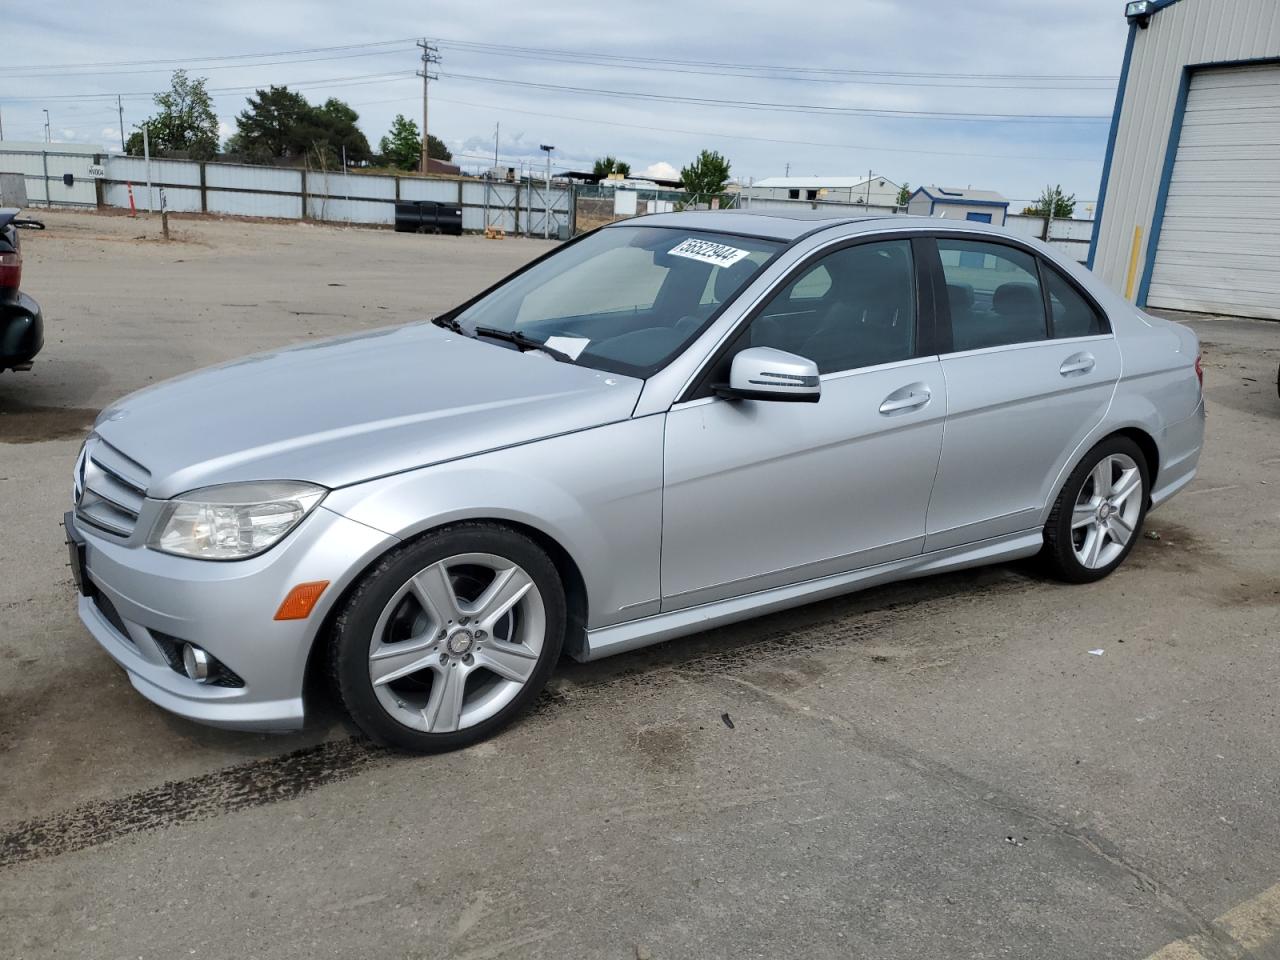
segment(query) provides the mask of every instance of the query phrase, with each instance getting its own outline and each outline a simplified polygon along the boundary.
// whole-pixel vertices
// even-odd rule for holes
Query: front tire
[[[566,625],[566,603],[558,572],[546,553],[526,536],[494,523],[464,522],[434,531],[390,553],[363,578],[336,620],[331,642],[330,667],[336,693],[354,722],[374,741],[414,752],[436,752],[460,748],[485,739],[516,719],[542,691],[561,652]]]
[[[1082,583],[1097,581],[1111,573],[1125,559],[1140,534],[1147,509],[1150,485],[1148,464],[1140,448],[1130,438],[1118,436],[1102,441],[1085,456],[1069,477],[1057,499],[1045,527],[1044,558],[1051,574],[1067,582]]]

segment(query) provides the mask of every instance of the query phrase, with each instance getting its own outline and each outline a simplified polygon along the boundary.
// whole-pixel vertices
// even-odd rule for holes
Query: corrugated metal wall
[[[82,148],[76,147],[3,141],[0,145],[0,172],[23,174],[28,202],[33,204],[67,206],[95,206],[97,202],[94,181],[88,170],[98,155]],[[66,174],[71,174],[72,183],[69,187],[63,180]]]
[[[1192,74],[1177,155],[1170,181],[1149,282],[1142,287],[1150,306],[1276,319],[1280,319],[1280,166],[1280,63],[1258,66],[1201,69]]]
[[[1103,205],[1093,268],[1112,288],[1125,293],[1136,227],[1142,230],[1132,288],[1135,295],[1147,260],[1147,252],[1169,138],[1185,66],[1280,57],[1280,0],[1182,0],[1155,13],[1147,30],[1135,29],[1132,55]]]

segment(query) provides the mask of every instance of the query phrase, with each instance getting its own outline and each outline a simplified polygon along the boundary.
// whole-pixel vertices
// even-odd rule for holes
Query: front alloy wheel
[[[478,741],[512,720],[529,705],[545,683],[562,647],[565,619],[563,591],[555,568],[544,552],[524,536],[496,525],[468,523],[440,530],[393,553],[371,572],[352,596],[336,625],[331,658],[338,692],[357,724],[375,740],[416,751],[451,749]]]

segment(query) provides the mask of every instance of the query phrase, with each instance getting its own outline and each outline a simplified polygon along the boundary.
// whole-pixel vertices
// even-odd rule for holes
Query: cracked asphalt
[[[1280,956],[1280,725],[1277,721],[1280,602],[1280,325],[1186,317],[1204,341],[1209,438],[1196,483],[1148,518],[1148,533],[1115,576],[1085,588],[1045,581],[1032,564],[1005,565],[878,588],[586,666],[565,662],[533,714],[495,740],[451,755],[407,759],[361,742],[316,689],[308,729],[287,737],[234,734],[193,726],[150,707],[77,624],[59,527],[76,446],[97,408],[153,379],[284,343],[413,319],[455,303],[546,248],[540,241],[435,238],[301,225],[177,220],[174,244],[161,244],[155,222],[56,212],[28,242],[25,284],[47,309],[49,342],[31,373],[0,376],[0,890],[1,952],[16,958],[572,958],[1138,958],[1229,960]]]

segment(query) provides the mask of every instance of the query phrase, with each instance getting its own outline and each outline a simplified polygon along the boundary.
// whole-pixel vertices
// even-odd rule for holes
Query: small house
[[[999,194],[991,191],[930,186],[917,188],[909,200],[907,211],[910,215],[966,220],[1004,226],[1006,218],[1009,201]]]

